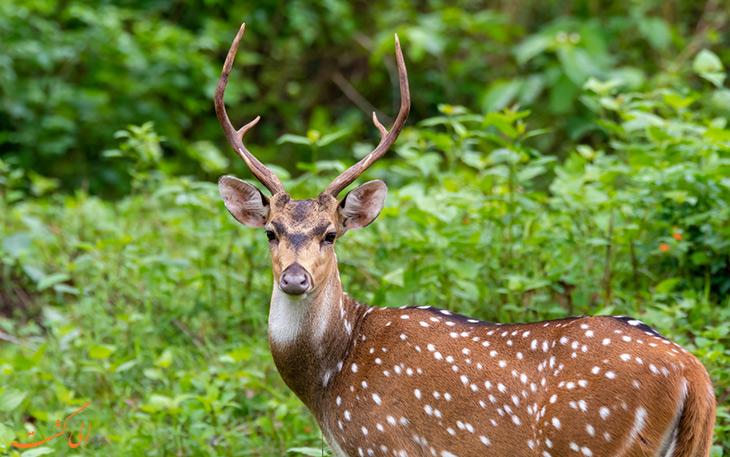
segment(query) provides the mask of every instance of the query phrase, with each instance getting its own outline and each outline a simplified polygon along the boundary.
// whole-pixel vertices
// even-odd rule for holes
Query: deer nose
[[[297,263],[293,263],[282,272],[279,283],[281,290],[290,295],[300,295],[306,292],[310,287],[312,282],[310,274],[302,266]]]

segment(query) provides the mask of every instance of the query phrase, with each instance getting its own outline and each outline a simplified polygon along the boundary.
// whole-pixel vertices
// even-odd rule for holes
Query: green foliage
[[[719,403],[713,456],[730,455],[730,224],[730,91],[726,88],[727,34],[717,33],[730,12],[727,6],[708,1],[703,12],[692,2],[508,2],[498,11],[476,1],[411,3],[392,0],[306,2],[192,1],[170,7],[165,2],[12,0],[0,3],[0,149],[0,376],[0,450],[18,456],[7,444],[35,431],[40,438],[53,435],[55,423],[91,400],[79,419],[94,422],[90,441],[75,450],[78,455],[321,455],[321,437],[310,414],[278,378],[265,341],[271,275],[263,232],[240,227],[225,210],[212,179],[223,173],[249,173],[228,149],[212,110],[212,96],[226,51],[241,18],[249,23],[227,93],[233,123],[239,126],[261,113],[263,121],[246,136],[257,156],[270,163],[295,199],[316,196],[337,173],[372,149],[378,134],[369,121],[371,106],[393,114],[393,33],[398,31],[406,56],[413,99],[411,121],[391,154],[367,173],[388,183],[390,194],[378,222],[339,241],[340,270],[346,291],[372,305],[435,305],[484,319],[515,323],[578,314],[630,314],[646,321],[696,354],[710,371]],[[22,456],[53,453],[66,445],[55,440]]]
[[[254,239],[255,233],[243,233],[221,208],[216,187],[208,183],[174,180],[140,186],[140,193],[112,205],[82,193],[8,207],[2,249],[2,313],[18,319],[0,319],[0,336],[13,335],[14,344],[7,343],[0,353],[0,369],[5,380],[0,398],[5,446],[25,435],[24,428],[42,437],[52,436],[56,419],[68,416],[88,399],[92,404],[78,418],[93,422],[92,439],[78,450],[91,456],[103,451],[115,455],[282,455],[287,443],[317,443],[317,434],[304,407],[284,386],[272,365],[265,342],[267,291],[259,286],[270,282],[266,257]],[[65,444],[50,442],[53,449]]]
[[[595,113],[579,102],[582,85],[593,76],[635,90],[672,85],[687,69],[691,58],[701,77],[721,86],[722,59],[728,57],[728,34],[720,33],[730,13],[726,4],[707,2],[702,10],[692,1],[663,2],[523,1],[496,7],[490,2],[428,0],[420,3],[386,0],[354,3],[344,0],[322,2],[189,0],[184,2],[83,0],[5,0],[0,6],[0,33],[3,50],[0,67],[0,146],[14,167],[59,179],[65,190],[86,186],[91,193],[118,197],[127,193],[131,178],[121,162],[106,159],[101,152],[119,147],[111,134],[130,125],[152,121],[166,141],[162,144],[164,168],[172,173],[209,179],[221,171],[221,150],[228,150],[211,107],[213,94],[225,55],[241,19],[249,23],[227,91],[230,115],[237,126],[261,114],[263,121],[246,137],[249,143],[265,145],[256,149],[258,155],[295,173],[294,162],[305,149],[292,140],[318,132],[321,137],[346,131],[352,134],[311,153],[327,160],[348,157],[358,138],[378,135],[368,122],[373,108],[392,114],[394,91],[393,34],[399,32],[406,57],[413,96],[412,118],[423,119],[438,114],[437,104],[447,102],[481,112],[498,111],[517,104],[534,112],[535,123],[555,127],[539,140],[540,149],[561,157],[573,150],[576,143],[594,142]],[[294,135],[283,145],[275,142],[285,131]]]
[[[347,234],[338,247],[343,284],[352,296],[374,305],[436,305],[484,319],[508,322],[555,318],[573,314],[628,314],[641,318],[698,355],[711,374],[719,400],[715,456],[730,448],[730,427],[727,397],[730,390],[729,267],[730,133],[715,100],[725,90],[710,84],[699,92],[680,85],[643,92],[623,92],[610,80],[588,79],[578,98],[596,117],[600,144],[578,146],[561,162],[534,147],[549,130],[533,128],[531,112],[508,109],[478,115],[461,106],[440,105],[440,114],[404,131],[393,158],[380,161],[368,174],[387,180],[391,190],[380,219],[368,229]],[[84,453],[171,455],[316,455],[321,440],[312,417],[279,379],[264,340],[271,278],[263,233],[238,226],[222,206],[215,184],[155,172],[159,139],[151,124],[121,131],[119,154],[135,172],[134,193],[116,202],[103,201],[84,192],[33,199],[3,199],[1,303],[0,336],[9,341],[0,354],[0,369],[7,380],[0,395],[0,446],[18,438],[24,428],[48,437],[56,420],[91,400],[83,416],[95,426]],[[338,161],[320,161],[298,166],[306,172],[294,179],[281,172],[286,187],[296,199],[315,196],[344,165]],[[326,137],[311,134],[301,140],[313,149]],[[6,184],[3,196],[15,192]]]

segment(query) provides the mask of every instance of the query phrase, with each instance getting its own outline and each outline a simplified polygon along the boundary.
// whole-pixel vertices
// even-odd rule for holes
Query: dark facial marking
[[[293,234],[286,237],[287,241],[291,244],[295,251],[299,251],[311,238],[309,236],[302,234]]]
[[[318,238],[324,235],[327,230],[331,225],[329,222],[327,222],[313,228],[309,233],[309,237],[313,237]]]
[[[280,237],[286,237],[288,233],[284,225],[280,223],[276,222],[272,222],[272,224]]]
[[[315,204],[314,200],[309,199],[307,200],[293,201],[291,204],[291,215],[292,219],[296,222],[301,222],[306,220],[311,214],[314,210]]]
[[[285,240],[295,251],[299,251],[306,245],[314,239],[322,238],[326,232],[332,225],[329,221],[320,224],[308,230],[305,228],[307,224],[299,230],[298,225],[308,221],[315,217],[317,217],[328,210],[327,204],[336,204],[336,200],[328,196],[325,198],[302,200],[294,200],[288,199],[284,211],[284,223],[280,222],[272,221],[271,225],[275,228],[278,235],[281,240]],[[293,234],[287,230],[287,227],[294,227],[296,230]],[[280,200],[274,205],[279,207]]]

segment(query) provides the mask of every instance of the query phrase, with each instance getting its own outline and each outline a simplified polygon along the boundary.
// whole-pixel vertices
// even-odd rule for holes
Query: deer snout
[[[293,263],[282,272],[279,282],[279,285],[282,291],[291,295],[299,295],[303,294],[309,290],[312,284],[311,276],[299,263]]]

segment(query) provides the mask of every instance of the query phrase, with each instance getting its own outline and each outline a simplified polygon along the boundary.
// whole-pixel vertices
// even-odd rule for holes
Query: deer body
[[[349,230],[361,229],[372,222],[382,210],[387,190],[384,182],[376,180],[358,186],[340,200],[337,195],[389,149],[405,123],[410,105],[405,64],[396,38],[396,51],[401,87],[401,110],[390,132],[373,118],[382,140],[375,150],[332,182],[316,199],[292,200],[277,177],[246,150],[241,138],[259,119],[238,130],[233,129],[224,107],[223,94],[242,33],[242,26],[229,52],[216,93],[216,113],[233,148],[244,159],[253,173],[272,193],[269,199],[253,185],[226,175],[218,183],[226,207],[239,222],[251,227],[264,227],[269,242],[274,280],[269,319],[269,340],[273,359],[284,381],[312,412],[337,457],[375,456],[420,457],[532,456],[537,457],[707,457],[712,439],[715,408],[714,392],[707,372],[695,357],[642,322],[624,317],[578,317],[524,324],[486,323],[432,307],[378,308],[363,306],[343,292],[333,244]]]
[[[626,317],[580,317],[525,324],[498,324],[479,321],[431,307],[381,308],[361,306],[344,293],[329,300],[323,299],[311,306],[312,314],[296,338],[282,344],[270,329],[271,354],[284,380],[313,413],[337,456],[371,455],[462,457],[494,455],[540,456],[641,456],[708,455],[714,417],[714,392],[704,368],[696,358],[643,323]],[[702,451],[678,453],[680,439],[694,441]],[[272,298],[271,319],[281,318],[276,309],[282,304]],[[693,431],[689,437],[680,424]],[[329,287],[341,290],[338,281]],[[328,316],[324,325],[319,319]]]

